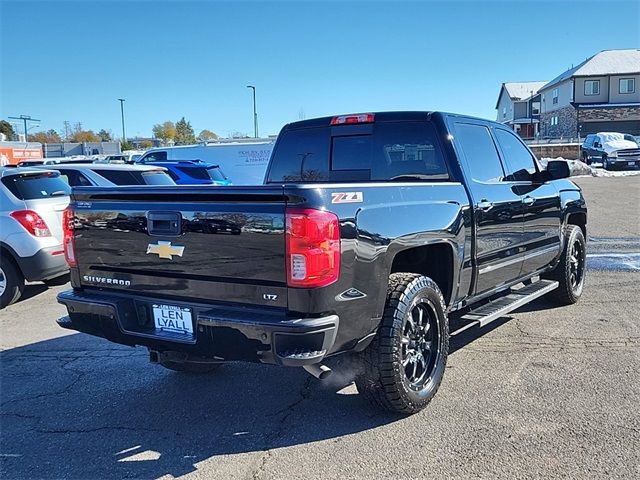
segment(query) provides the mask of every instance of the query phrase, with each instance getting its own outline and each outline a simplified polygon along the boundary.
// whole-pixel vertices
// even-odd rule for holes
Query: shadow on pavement
[[[33,283],[26,285],[24,290],[20,298],[16,304],[32,298],[45,292],[48,290],[48,286],[43,283]]]
[[[106,478],[180,476],[196,470],[198,463],[217,456],[256,452],[332,439],[379,427],[394,421],[404,421],[403,417],[372,410],[351,384],[356,371],[347,358],[332,360],[338,367],[328,381],[319,382],[302,370],[250,364],[229,364],[209,375],[192,375],[176,373],[148,363],[146,350],[123,347],[84,334],[73,334],[1,352],[1,415],[0,475],[4,478]],[[451,354],[508,321],[504,318],[483,329],[473,329],[451,340]]]
[[[0,457],[2,478],[106,478],[179,476],[194,471],[197,463],[215,456],[260,451],[334,438],[377,427],[401,418],[371,410],[358,394],[337,394],[344,385],[335,381],[325,386],[302,370],[246,364],[230,364],[207,376],[175,373],[148,363],[145,350],[117,346],[85,335],[75,334],[0,352],[2,419]]]

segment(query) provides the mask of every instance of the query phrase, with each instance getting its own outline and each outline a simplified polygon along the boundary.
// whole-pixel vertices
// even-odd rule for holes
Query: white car
[[[617,167],[619,168],[640,166],[640,149],[637,143],[633,140],[631,135],[626,135],[622,133],[612,132],[600,132],[596,134],[588,134],[582,146],[582,159],[588,164],[599,161],[602,162],[604,168],[607,170]]]
[[[25,280],[50,282],[59,279],[69,271],[64,257],[63,240],[62,213],[69,203],[70,188],[60,177],[58,172],[40,168],[0,167],[0,309],[18,300],[24,290]]]
[[[56,170],[60,172],[62,178],[72,187],[81,186],[105,186],[128,185],[175,185],[175,183],[167,173],[165,168],[154,166],[98,163],[80,164],[65,163],[55,165],[48,167]]]

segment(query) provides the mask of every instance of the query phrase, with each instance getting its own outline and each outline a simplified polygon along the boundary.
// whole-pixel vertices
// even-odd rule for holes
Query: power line
[[[22,120],[24,124],[24,128],[25,142],[27,141],[28,137],[28,130],[27,123],[30,122],[40,122],[40,120],[32,118],[31,116],[27,115],[21,115],[18,117],[14,117],[10,116],[8,117],[9,119]]]

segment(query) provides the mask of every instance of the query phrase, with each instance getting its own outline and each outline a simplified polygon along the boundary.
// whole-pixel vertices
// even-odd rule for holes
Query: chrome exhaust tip
[[[315,377],[321,380],[326,379],[333,372],[330,368],[324,365],[320,364],[311,364],[313,365],[308,365],[302,366],[306,371]]]

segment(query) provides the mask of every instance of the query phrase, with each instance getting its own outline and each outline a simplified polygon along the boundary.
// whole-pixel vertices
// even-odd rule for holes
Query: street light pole
[[[126,142],[125,127],[125,123],[123,106],[125,99],[119,99],[121,106],[121,111],[122,131],[122,142],[124,143]]]
[[[258,139],[258,123],[256,105],[256,90],[255,86],[251,85],[247,85],[247,88],[251,88],[253,92],[253,103],[254,125],[254,137]]]

